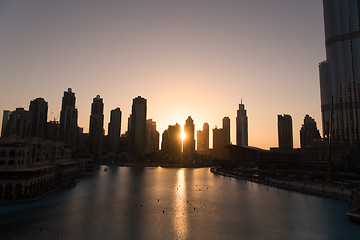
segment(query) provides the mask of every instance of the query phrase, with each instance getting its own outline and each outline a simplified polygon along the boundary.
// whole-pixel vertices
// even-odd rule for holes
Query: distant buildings
[[[182,149],[182,142],[180,136],[181,132],[181,128],[179,124],[177,123],[174,125],[169,125],[167,130],[164,131],[162,135],[161,151],[165,154],[171,156],[180,156]]]
[[[11,112],[8,110],[4,110],[3,115],[2,126],[1,137],[7,137],[9,134],[9,124],[10,116]]]
[[[31,137],[32,131],[32,113],[28,111],[24,110],[24,108],[16,108],[16,110],[12,112],[11,112],[8,124],[8,136],[16,135],[22,138],[26,138]]]
[[[147,105],[147,101],[146,99],[139,96],[138,97],[133,99],[132,110],[130,124],[129,140],[130,148],[132,153],[138,156],[142,156],[144,154],[145,146],[146,121]]]
[[[197,151],[201,153],[207,153],[209,150],[209,125],[208,123],[204,123],[203,126],[203,130],[198,130],[197,133]]]
[[[112,152],[116,152],[119,150],[120,144],[121,124],[121,113],[122,115],[120,108],[116,108],[116,109],[111,110],[110,117],[110,121],[108,125],[108,132],[109,146],[109,150]]]
[[[278,135],[279,149],[284,150],[289,150],[293,149],[293,136],[292,119],[290,115],[285,114],[283,115],[278,115]]]
[[[153,153],[159,151],[159,140],[160,136],[158,131],[156,129],[156,121],[155,123],[152,119],[148,119],[147,121],[146,119],[146,125],[145,144],[145,153]]]
[[[241,104],[239,104],[239,109],[237,110],[236,125],[236,144],[239,146],[248,146],[248,120],[244,104],[243,105],[241,101]]]
[[[301,148],[303,148],[314,147],[315,145],[314,141],[319,140],[317,141],[321,140],[321,138],[319,130],[318,131],[317,126],[315,120],[308,115],[306,115],[304,119],[304,123],[301,128],[300,133],[300,138]]]
[[[75,107],[76,98],[75,97],[75,93],[73,93],[71,88],[68,88],[68,92],[64,92],[64,95],[62,99],[62,106],[60,114],[59,138],[59,140],[70,146],[74,149],[76,141],[75,141],[78,129],[77,123],[78,115],[77,109]]]
[[[93,156],[95,161],[97,161],[101,160],[102,150],[103,138],[104,134],[103,123],[104,119],[103,110],[104,107],[103,100],[98,94],[93,100],[91,107],[90,123],[89,128],[90,155],[91,153]]]
[[[30,102],[29,110],[32,114],[32,131],[31,136],[34,137],[41,138],[45,138],[46,134],[47,121],[48,107],[48,103],[42,98],[36,98]]]
[[[346,147],[359,146],[360,142],[360,77],[360,56],[359,52],[360,46],[359,32],[360,28],[359,20],[360,16],[359,5],[359,1],[351,0],[323,0],[326,55],[326,60],[319,64],[320,76],[321,104],[324,137],[328,138],[330,133],[331,111],[333,111],[332,126],[332,143],[343,143]]]
[[[183,152],[186,154],[194,154],[195,152],[195,126],[191,117],[192,116],[188,116],[187,120],[185,121],[184,130],[186,137],[183,141]]]
[[[225,147],[230,144],[230,118],[228,117],[224,117],[222,121],[223,126],[220,129],[216,127],[213,130],[213,151],[215,155],[222,155],[225,153],[226,149]]]

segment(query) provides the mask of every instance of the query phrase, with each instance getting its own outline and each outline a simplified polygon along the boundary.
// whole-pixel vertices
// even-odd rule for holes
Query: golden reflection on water
[[[174,189],[175,192],[174,197],[174,208],[175,206],[174,213],[173,222],[175,231],[177,236],[177,239],[186,239],[188,234],[188,224],[187,207],[186,190],[185,173],[183,169],[181,169],[177,171],[177,183]]]

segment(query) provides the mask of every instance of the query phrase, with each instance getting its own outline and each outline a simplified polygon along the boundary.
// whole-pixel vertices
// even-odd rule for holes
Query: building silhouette
[[[239,146],[248,146],[248,120],[247,115],[244,104],[242,104],[242,100],[240,105],[239,103],[239,109],[237,110],[236,125],[236,144]]]
[[[24,108],[16,108],[16,110],[12,112],[11,112],[8,125],[9,136],[15,135],[20,137],[22,138],[26,138],[31,137],[32,131],[32,113],[28,111],[24,110]]]
[[[10,116],[11,112],[8,110],[4,110],[3,113],[3,119],[2,124],[1,137],[7,137],[9,134],[9,124]]]
[[[161,150],[164,154],[172,156],[178,156],[181,154],[182,148],[182,142],[180,136],[181,132],[181,128],[179,124],[177,123],[174,125],[169,125],[167,130],[163,131],[162,137]]]
[[[223,126],[224,138],[224,144],[226,145],[230,144],[230,118],[228,117],[224,117],[222,121]]]
[[[129,141],[129,147],[131,152],[136,155],[141,156],[144,154],[145,148],[145,143],[146,123],[147,103],[146,99],[140,96],[137,97],[133,99],[131,118],[130,116]]]
[[[30,102],[29,109],[29,110],[32,114],[32,131],[31,135],[32,137],[41,138],[45,138],[46,136],[47,119],[48,109],[48,103],[42,98],[36,98]]]
[[[220,128],[215,127],[213,130],[213,151],[215,155],[222,155],[225,153],[226,149],[226,145],[229,145],[230,143],[230,118],[228,117],[224,117],[222,121],[223,126]]]
[[[98,94],[93,100],[91,107],[90,123],[89,128],[90,155],[91,154],[92,154],[95,161],[97,161],[101,160],[102,150],[103,138],[104,134],[103,123],[104,119],[103,110],[104,107],[103,100]]]
[[[64,142],[64,144],[71,146],[73,151],[76,143],[76,137],[78,129],[77,121],[78,117],[78,112],[76,108],[75,107],[76,98],[75,97],[75,93],[73,93],[71,88],[68,88],[68,92],[64,92],[64,95],[62,99],[62,106],[60,114],[59,138],[60,141]]]
[[[204,123],[203,126],[203,130],[198,130],[197,133],[197,151],[201,153],[207,153],[209,150],[209,125],[208,123]]]
[[[184,130],[186,137],[183,141],[183,152],[186,154],[191,154],[195,153],[195,126],[191,117],[192,116],[188,116],[187,120],[185,121]]]
[[[330,133],[331,111],[333,111],[332,126],[332,142],[343,143],[349,146],[359,145],[360,139],[359,133],[360,117],[360,41],[359,33],[360,29],[360,20],[359,1],[351,0],[323,0],[324,15],[326,56],[326,60],[319,64],[320,78],[321,101],[322,121],[324,137],[328,138]]]
[[[317,129],[317,125],[314,119],[310,117],[307,113],[304,119],[304,123],[301,128],[300,133],[300,140],[301,148],[315,147],[315,141],[317,140],[321,140],[321,138],[319,130]]]
[[[285,150],[289,150],[293,149],[293,136],[292,119],[290,115],[285,114],[283,115],[278,115],[278,135],[279,149]]]
[[[153,153],[158,151],[159,149],[159,140],[160,136],[158,131],[156,129],[156,121],[155,123],[152,119],[148,119],[147,121],[146,119],[146,125],[145,144],[145,153]]]
[[[116,108],[116,109],[111,110],[110,117],[110,121],[108,125],[108,135],[109,145],[109,149],[111,152],[115,152],[119,151],[120,142],[121,128],[121,113],[122,115],[120,108]]]
[[[56,120],[47,122],[47,126],[46,137],[47,140],[58,141],[59,139],[59,131],[60,125],[59,121],[54,121]]]

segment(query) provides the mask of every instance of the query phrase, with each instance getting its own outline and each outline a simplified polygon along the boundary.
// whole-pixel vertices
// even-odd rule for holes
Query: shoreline
[[[315,182],[307,183],[308,182],[292,181],[279,180],[272,178],[262,179],[254,177],[250,177],[239,174],[226,173],[226,172],[220,170],[215,167],[211,167],[210,170],[213,174],[216,174],[221,176],[234,178],[248,181],[260,184],[277,188],[285,190],[297,192],[316,196],[329,198],[349,202],[351,197],[351,193],[352,189],[342,187],[328,184],[320,184]]]

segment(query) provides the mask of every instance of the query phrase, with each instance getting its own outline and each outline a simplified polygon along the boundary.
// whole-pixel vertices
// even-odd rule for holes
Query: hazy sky
[[[294,147],[300,147],[299,131],[306,113],[313,116],[321,129],[320,99],[318,63],[325,59],[322,0],[122,0],[36,0],[10,1],[0,0],[0,112],[21,107],[28,109],[30,100],[41,96],[48,102],[50,119],[59,118],[63,93],[70,86],[76,94],[80,125],[87,133],[92,99],[98,94],[104,99],[104,126],[107,132],[110,110],[120,106],[122,113],[122,134],[126,131],[133,98],[140,95],[147,99],[148,117],[156,121],[160,135],[170,124],[183,123],[190,114],[194,120],[196,130],[201,129],[204,122],[208,122],[211,128],[220,127],[224,115],[231,118],[231,141],[236,144],[235,125],[236,111],[242,98],[248,114],[249,145],[264,148],[277,146],[277,114],[289,114],[293,117]]]

